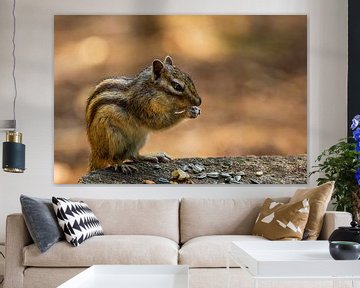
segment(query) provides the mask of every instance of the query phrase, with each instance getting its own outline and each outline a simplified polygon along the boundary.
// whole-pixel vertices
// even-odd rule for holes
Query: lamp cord
[[[13,0],[13,7],[12,11],[13,21],[13,29],[12,40],[13,48],[12,52],[13,62],[12,76],[14,85],[14,93],[15,91],[13,102],[13,119],[15,122],[15,131],[16,129],[16,109],[17,89],[17,85],[15,73],[16,69],[16,58],[15,54],[16,46],[15,40],[16,32],[16,17],[15,12],[16,4],[16,0]]]

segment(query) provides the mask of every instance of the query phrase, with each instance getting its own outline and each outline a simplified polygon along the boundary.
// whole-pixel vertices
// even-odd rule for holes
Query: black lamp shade
[[[24,172],[25,168],[25,145],[21,143],[13,142],[3,142],[3,170],[7,172],[17,173],[21,173]]]

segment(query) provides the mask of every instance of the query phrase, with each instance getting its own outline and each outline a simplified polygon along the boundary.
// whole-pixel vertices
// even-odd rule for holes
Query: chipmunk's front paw
[[[115,171],[119,171],[123,173],[124,174],[131,174],[139,170],[138,169],[136,166],[128,164],[117,164],[119,165],[114,165],[114,167]]]

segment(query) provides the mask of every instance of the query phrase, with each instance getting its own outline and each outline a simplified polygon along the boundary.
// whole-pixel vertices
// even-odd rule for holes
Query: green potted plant
[[[357,115],[353,118],[351,128],[353,132],[353,137],[349,137],[349,139],[342,139],[336,144],[325,150],[317,157],[316,161],[317,165],[313,166],[314,170],[309,174],[312,175],[318,172],[320,175],[317,181],[319,185],[329,181],[335,181],[334,192],[332,196],[333,202],[337,211],[347,211],[353,214],[353,219],[359,223],[360,217],[360,135],[360,115]]]

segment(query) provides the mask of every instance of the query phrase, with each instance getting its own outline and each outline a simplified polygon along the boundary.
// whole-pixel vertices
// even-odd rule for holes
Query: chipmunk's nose
[[[200,97],[196,97],[194,103],[195,101],[195,105],[198,106],[200,106],[202,101],[201,102],[201,98]]]

